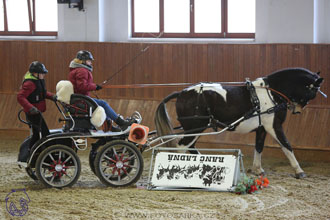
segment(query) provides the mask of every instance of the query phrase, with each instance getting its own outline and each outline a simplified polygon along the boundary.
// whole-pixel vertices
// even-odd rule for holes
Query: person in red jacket
[[[98,85],[93,82],[93,78],[92,71],[93,71],[92,62],[94,59],[90,51],[82,50],[77,53],[76,57],[71,62],[69,66],[70,68],[69,79],[73,85],[74,89],[74,93],[82,94],[83,95],[90,96],[90,91],[96,91],[102,89],[102,86]],[[109,105],[106,101],[99,99],[93,98],[96,103],[104,108],[107,118],[107,125],[111,124],[112,119],[116,124],[120,126],[121,130],[126,130],[126,128],[136,121],[133,119],[125,119],[120,115],[115,112]]]
[[[30,141],[28,150],[42,137],[49,135],[49,130],[46,123],[42,117],[41,113],[46,111],[46,103],[45,98],[50,99],[55,101],[57,96],[52,93],[47,92],[44,78],[48,71],[44,65],[38,61],[33,61],[29,67],[29,71],[25,74],[23,82],[17,95],[17,100],[19,104],[23,107],[23,111],[25,112],[27,121],[31,124],[32,128],[32,136]],[[20,162],[26,162],[28,154],[23,157],[25,158],[19,158]]]

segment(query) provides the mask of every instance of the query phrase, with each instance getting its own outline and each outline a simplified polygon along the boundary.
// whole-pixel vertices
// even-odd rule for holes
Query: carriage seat
[[[106,118],[106,115],[104,109],[96,103],[93,99],[88,96],[83,95],[79,94],[74,94],[73,90],[73,86],[71,82],[67,80],[62,80],[57,83],[56,90],[57,99],[62,105],[66,112],[70,114],[74,121],[69,122],[67,126],[70,128],[74,126],[73,130],[87,130],[102,126]]]

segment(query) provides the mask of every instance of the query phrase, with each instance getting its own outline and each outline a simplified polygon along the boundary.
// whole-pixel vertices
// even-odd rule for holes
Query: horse
[[[172,99],[176,99],[175,108],[176,106],[177,119],[180,124],[184,134],[195,134],[201,133],[208,128],[212,128],[216,131],[219,128],[226,128],[230,131],[240,133],[256,132],[254,156],[252,168],[252,172],[258,175],[265,173],[261,165],[261,155],[264,147],[264,143],[267,133],[271,135],[279,144],[295,172],[295,177],[298,179],[306,177],[294,155],[292,148],[283,131],[282,125],[286,118],[287,110],[291,110],[293,114],[300,114],[308,102],[316,97],[317,91],[326,96],[325,94],[321,92],[320,87],[323,80],[320,76],[320,72],[315,73],[305,68],[287,68],[276,71],[264,77],[260,77],[253,81],[248,81],[241,83],[228,83],[202,82],[192,85],[182,90],[171,94],[164,98],[157,108],[154,119],[157,133],[158,136],[173,134],[174,130],[166,109],[166,103]],[[177,143],[170,142],[170,146],[183,147],[190,149],[188,152],[194,154],[199,153],[195,148],[195,144],[199,136],[182,137]],[[233,122],[242,117],[245,119],[233,124]]]

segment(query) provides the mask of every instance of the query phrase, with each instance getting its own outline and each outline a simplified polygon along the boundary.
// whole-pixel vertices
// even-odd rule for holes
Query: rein
[[[126,89],[131,88],[129,89],[144,88],[152,88],[171,87],[183,87],[193,85],[198,83],[167,83],[165,84],[136,84],[116,85],[105,85],[101,86],[104,88],[113,89]],[[271,91],[277,94],[282,97],[291,105],[293,104],[292,102],[287,96],[280,92],[276,90],[269,87],[257,86],[253,86],[256,88],[263,88]],[[246,82],[218,82],[222,85],[241,86],[246,85]]]
[[[151,88],[168,87],[178,87],[183,86],[181,87],[193,85],[195,83],[169,83],[167,84],[137,84],[119,85],[104,85],[103,88],[136,88]]]
[[[261,87],[255,86],[256,87],[260,88],[264,88],[273,92],[281,96],[282,97],[291,105],[294,104],[292,102],[287,96],[280,92],[276,90],[269,87],[263,87],[259,86]]]

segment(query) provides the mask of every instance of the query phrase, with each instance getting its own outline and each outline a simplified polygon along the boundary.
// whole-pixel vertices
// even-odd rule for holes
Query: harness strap
[[[197,104],[195,108],[195,112],[197,110],[199,109],[198,103],[199,105],[200,96],[202,96],[202,98],[206,106],[206,108],[208,116],[205,116],[209,119],[208,128],[212,127],[216,132],[218,127],[216,123],[214,123],[214,115],[211,114],[211,111],[209,106],[208,105],[204,94],[203,91],[204,86],[202,82],[200,88],[197,98]],[[196,112],[195,113],[195,115],[197,115]]]
[[[199,108],[199,103],[200,95],[203,94],[203,84],[201,84],[199,92],[197,98],[197,102],[195,108],[195,114],[196,116],[196,112]]]
[[[258,96],[257,96],[255,88],[251,81],[250,82],[249,78],[246,78],[246,84],[248,91],[249,89],[251,102],[253,106],[253,112],[256,111],[258,115],[259,123],[259,128],[261,125],[261,121],[260,106],[260,102]]]

